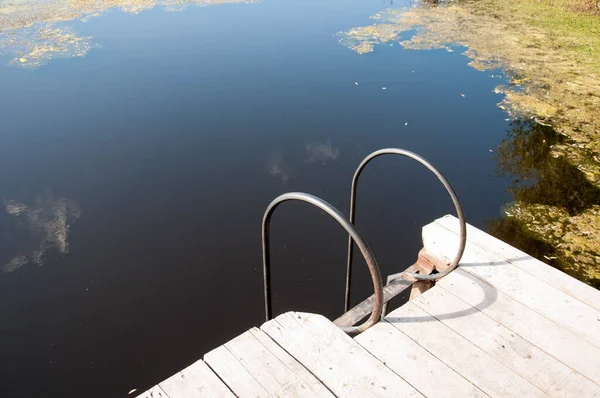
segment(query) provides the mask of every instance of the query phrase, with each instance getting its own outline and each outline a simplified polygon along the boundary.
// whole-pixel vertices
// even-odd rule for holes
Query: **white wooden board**
[[[490,284],[507,295],[581,337],[597,347],[600,347],[600,312],[584,303],[536,278],[532,275],[504,261],[504,259],[468,242],[460,264],[462,269],[474,275]],[[423,227],[423,242],[426,249],[429,253],[443,259],[453,257],[458,243],[458,236],[440,225],[433,223]]]
[[[318,315],[292,312],[281,315],[265,324],[260,328],[265,332],[329,388],[336,396],[351,397],[396,397],[419,396],[421,395],[405,381],[371,355],[355,341],[344,333],[326,318]]]
[[[413,303],[409,302],[388,315],[385,319],[459,374],[490,396],[495,397],[538,397],[547,395],[532,384],[489,355],[421,309]]]
[[[172,398],[174,397],[170,397],[158,386],[154,386],[154,387],[137,396],[137,398]]]
[[[324,397],[331,398],[333,394],[286,352],[275,344],[265,333],[255,328],[248,331],[225,344],[226,348],[268,393],[275,397]],[[242,385],[231,386],[237,392],[245,387]],[[219,375],[226,380],[227,374]]]
[[[531,342],[527,340],[493,320],[481,312],[444,289],[434,288],[415,299],[413,303],[497,360],[550,395],[562,397],[600,396],[600,389],[597,385],[546,353]]]
[[[494,320],[533,343],[549,354],[596,383],[600,386],[600,350],[586,341],[504,294],[480,279],[459,268],[437,283],[436,289],[445,289],[475,307]]]
[[[199,360],[193,364],[162,382],[158,384],[170,397],[183,398],[233,398],[235,397],[231,392],[203,361]]]
[[[221,346],[204,355],[204,360],[210,367],[237,396],[243,398],[259,398],[272,397],[269,393],[237,359],[225,346]]]
[[[387,322],[381,322],[354,338],[355,340],[425,396],[430,397],[486,397],[487,395],[434,356],[391,324]]]
[[[522,270],[579,300],[593,307],[600,311],[600,292],[592,287],[583,283],[572,277],[536,259],[498,239],[468,224],[467,231],[467,237],[469,242],[497,255]],[[459,228],[458,219],[453,216],[447,215],[434,222],[457,234],[459,233]]]
[[[249,331],[253,336],[281,362],[281,364],[287,368],[297,376],[303,383],[307,385],[309,390],[314,397],[333,397],[333,394],[311,373],[295,359],[278,345],[265,333],[261,329],[254,328]]]

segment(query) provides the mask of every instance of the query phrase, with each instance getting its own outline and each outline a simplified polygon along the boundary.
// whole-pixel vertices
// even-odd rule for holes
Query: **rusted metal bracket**
[[[435,280],[419,280],[406,275],[409,273],[414,274],[428,275],[445,270],[450,264],[429,254],[424,248],[419,251],[417,260],[414,264],[404,271],[399,273],[389,275],[383,288],[383,305],[381,317],[382,321],[388,312],[388,305],[391,300],[410,288],[410,292],[409,301],[424,293],[435,285]],[[348,311],[333,322],[340,327],[352,326],[366,317],[370,313],[374,296],[371,296]]]
[[[349,219],[352,224],[355,224],[356,214],[356,202],[357,186],[359,178],[363,170],[370,161],[382,155],[399,155],[413,160],[421,164],[435,175],[442,184],[448,193],[455,207],[459,221],[460,227],[460,239],[456,254],[451,264],[443,270],[439,270],[434,274],[418,273],[408,270],[403,273],[406,278],[412,278],[416,280],[423,280],[434,281],[450,273],[458,264],[463,254],[466,243],[466,222],[462,206],[453,188],[444,176],[430,163],[420,156],[414,153],[403,149],[395,148],[386,148],[374,152],[367,156],[361,163],[356,170],[352,180],[350,200],[350,214]],[[349,238],[348,243],[345,301],[344,305],[345,311],[349,310],[351,287],[352,266],[353,256],[353,245],[352,238]]]
[[[352,326],[356,324],[366,317],[372,310],[373,303],[375,299],[374,294],[345,313],[334,321],[337,326],[343,328]],[[397,296],[404,291],[408,289],[413,285],[414,281],[399,278],[388,282],[383,288],[383,307],[385,308],[390,300]]]

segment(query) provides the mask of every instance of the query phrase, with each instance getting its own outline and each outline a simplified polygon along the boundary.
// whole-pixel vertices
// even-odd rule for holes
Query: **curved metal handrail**
[[[383,286],[379,267],[375,258],[370,248],[352,224],[335,208],[327,202],[315,196],[309,194],[297,192],[291,192],[279,196],[270,203],[265,212],[263,220],[262,239],[263,253],[264,286],[265,308],[265,317],[268,322],[272,317],[271,285],[270,262],[270,243],[269,234],[270,220],[275,208],[285,201],[296,200],[307,202],[319,208],[335,219],[349,234],[351,242],[354,240],[361,251],[369,269],[372,278],[375,295],[373,310],[369,319],[359,326],[342,327],[342,330],[349,334],[357,334],[362,332],[378,322],[382,311],[383,301]]]
[[[373,159],[382,155],[391,154],[404,156],[412,159],[423,165],[435,175],[447,190],[454,204],[459,219],[460,227],[460,240],[458,250],[454,259],[448,268],[442,272],[430,275],[423,275],[405,271],[404,275],[420,280],[436,280],[445,276],[454,270],[457,266],[463,254],[466,243],[466,222],[462,206],[453,188],[444,176],[435,167],[422,157],[412,152],[397,148],[386,148],[374,152],[367,156],[361,163],[357,169],[352,180],[350,210],[350,223],[355,224],[356,213],[355,209],[356,203],[356,191],[358,179],[365,166]],[[348,244],[347,272],[346,277],[345,310],[347,312],[349,309],[351,285],[351,277],[353,250],[352,237],[349,237]]]

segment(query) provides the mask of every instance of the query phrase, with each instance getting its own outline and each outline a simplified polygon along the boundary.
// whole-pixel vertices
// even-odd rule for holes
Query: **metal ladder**
[[[419,280],[434,281],[444,277],[456,268],[462,256],[466,243],[466,222],[462,206],[453,188],[444,176],[429,162],[415,153],[400,148],[386,148],[374,152],[367,156],[359,165],[352,179],[350,199],[350,213],[349,220],[336,208],[322,199],[306,193],[298,192],[285,193],[274,199],[267,208],[264,215],[262,225],[262,240],[264,285],[265,317],[268,322],[272,317],[271,277],[270,256],[270,223],[273,212],[282,203],[288,201],[303,201],[319,208],[337,221],[349,233],[346,275],[346,285],[344,307],[344,314],[334,322],[345,332],[351,335],[359,334],[375,324],[380,320],[384,311],[384,306],[393,298]],[[433,173],[446,189],[455,207],[459,221],[460,229],[460,239],[456,254],[450,265],[443,272],[427,275],[407,271],[392,275],[388,278],[385,288],[383,285],[379,266],[373,253],[364,239],[354,226],[356,215],[356,197],[358,180],[363,170],[370,161],[380,156],[389,154],[407,157],[421,164]],[[349,309],[351,286],[353,249],[354,244],[358,247],[366,262],[371,276],[375,294],[353,308]],[[360,325],[354,326],[361,320],[370,312],[369,318]]]

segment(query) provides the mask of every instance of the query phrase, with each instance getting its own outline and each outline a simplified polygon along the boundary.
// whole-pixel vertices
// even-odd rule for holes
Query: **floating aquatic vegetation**
[[[581,7],[568,8],[584,0],[555,1],[539,0],[467,0],[440,6],[419,5],[409,8],[388,10],[374,16],[374,24],[340,32],[340,42],[361,55],[376,50],[376,45],[398,41],[406,50],[449,49],[453,45],[464,46],[472,67],[479,70],[502,69],[511,83],[496,88],[495,92],[504,94],[504,99],[499,105],[515,121],[507,138],[499,147],[497,159],[500,171],[513,177],[516,181],[510,189],[515,201],[507,207],[504,219],[490,222],[490,231],[510,243],[596,286],[600,285],[599,265],[600,254],[600,141],[600,13],[581,13]],[[411,37],[403,41],[402,33],[414,31]],[[522,125],[517,120],[529,120]]]
[[[515,200],[503,209],[503,218],[490,222],[490,232],[536,257],[563,270],[592,285],[600,287],[600,189],[566,158],[553,155],[553,148],[565,140],[550,127],[531,121],[525,122],[516,120],[511,123],[511,128],[506,138],[499,146],[495,156],[499,173],[510,176],[514,181],[509,190]]]
[[[600,288],[600,254],[598,238],[600,234],[600,205],[594,205],[578,214],[574,215],[569,214],[564,208],[539,204],[529,204],[522,202],[514,202],[505,207],[505,219],[490,222],[490,229],[493,234],[511,243],[525,251],[591,285]]]
[[[125,12],[136,13],[159,6],[163,7],[168,11],[180,11],[190,4],[205,6],[230,3],[254,3],[259,0],[110,0],[106,1],[92,0],[50,0],[40,1],[18,0],[0,0],[0,55],[9,54],[13,57],[9,64],[16,66],[33,69],[45,64],[53,58],[78,57],[85,56],[90,49],[99,46],[94,44],[91,37],[81,37],[69,27],[64,26],[64,23],[76,20],[86,21],[90,18],[99,16],[106,11],[113,8],[118,8]]]
[[[96,46],[91,42],[90,37],[80,37],[73,33],[71,29],[65,27],[55,28],[39,27],[41,28],[27,28],[20,31],[18,35],[12,34],[5,36],[3,40],[0,34],[0,45],[4,51],[13,54],[13,59],[9,62],[13,65],[26,68],[33,69],[45,64],[54,58],[84,57],[90,49]]]
[[[471,59],[470,66],[480,70],[502,68],[511,81],[508,87],[498,87],[497,92],[504,93],[506,99],[499,105],[514,117],[533,118],[542,123],[551,125],[561,134],[569,138],[565,145],[554,148],[556,156],[569,156],[594,184],[600,185],[600,90],[600,17],[592,15],[584,15],[564,20],[565,27],[549,29],[531,20],[534,16],[517,12],[510,7],[521,7],[521,2],[481,0],[448,4],[434,7],[420,6],[402,9],[390,9],[374,16],[374,24],[339,33],[341,43],[360,54],[371,52],[377,44],[401,40],[401,33],[415,30],[415,35],[399,43],[406,49],[449,49],[453,45],[460,45],[469,48],[464,54]],[[573,27],[568,23],[574,19]]]
[[[375,45],[397,40],[400,34],[409,29],[405,29],[401,24],[380,23],[373,25],[353,28],[346,32],[342,33],[341,43],[360,54],[364,54],[373,51]]]
[[[36,198],[32,206],[13,200],[3,200],[3,209],[12,221],[9,227],[11,231],[3,231],[2,237],[10,237],[19,236],[18,242],[13,245],[2,245],[6,247],[13,247],[18,253],[9,254],[10,259],[1,266],[0,270],[5,273],[10,273],[29,263],[42,265],[47,251],[54,248],[64,255],[69,252],[68,234],[70,225],[79,217],[81,213],[76,203],[66,198],[54,199],[50,194],[49,196]],[[3,228],[7,228],[7,223]]]

